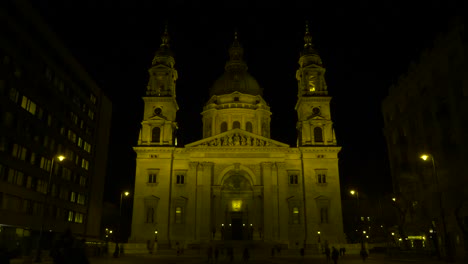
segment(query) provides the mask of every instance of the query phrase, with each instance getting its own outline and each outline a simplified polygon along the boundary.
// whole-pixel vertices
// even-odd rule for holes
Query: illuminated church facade
[[[330,109],[330,102],[324,77],[325,71],[320,57],[312,45],[310,33],[306,30],[304,48],[300,56],[296,77],[298,85],[296,109],[297,115],[298,147],[293,147],[270,138],[270,108],[262,96],[262,89],[254,78],[248,73],[246,64],[243,60],[243,49],[236,36],[230,48],[224,74],[215,81],[210,91],[210,98],[201,111],[203,123],[203,138],[182,147],[177,147],[175,133],[177,128],[176,115],[179,108],[176,98],[176,82],[178,78],[175,62],[169,47],[169,38],[166,30],[162,38],[162,43],[153,60],[149,73],[149,81],[144,99],[144,112],[138,144],[134,149],[137,155],[132,230],[129,242],[145,244],[157,241],[158,248],[174,248],[176,244],[188,247],[215,241],[249,240],[277,244],[290,248],[319,248],[320,243],[346,243],[343,230],[338,162],[338,154],[341,148],[336,141]]]

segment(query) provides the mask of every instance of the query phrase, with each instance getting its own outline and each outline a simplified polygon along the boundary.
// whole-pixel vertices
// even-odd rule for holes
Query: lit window
[[[176,207],[175,212],[175,222],[179,224],[182,223],[182,208],[180,207]]]
[[[68,220],[69,222],[73,222],[74,220],[74,212],[73,211],[69,211],[68,216]]]
[[[77,199],[77,203],[83,205],[85,204],[85,195],[83,194],[78,194]]]
[[[81,167],[85,169],[86,170],[88,170],[89,166],[89,162],[85,159],[82,159],[82,163]]]
[[[75,192],[71,192],[70,199],[71,202],[75,202],[76,200],[76,193]]]
[[[298,207],[294,207],[293,210],[293,216],[292,214],[293,220],[293,224],[298,224],[299,222],[299,209]]]
[[[82,223],[83,221],[83,214],[81,213],[76,212],[75,215],[75,222],[78,223]]]
[[[25,96],[22,97],[21,107],[23,108],[32,114],[35,115],[36,111],[36,104],[30,100],[30,99]]]

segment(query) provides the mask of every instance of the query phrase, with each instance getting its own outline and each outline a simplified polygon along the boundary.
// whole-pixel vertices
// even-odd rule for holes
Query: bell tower
[[[296,73],[296,78],[298,82],[298,99],[295,108],[298,115],[297,129],[298,133],[298,146],[337,145],[336,139],[332,125],[330,107],[331,98],[328,94],[327,87],[324,76],[325,74],[325,69],[322,64],[322,60],[312,43],[312,39],[307,23],[304,39],[304,47],[299,59],[299,68]]]
[[[140,145],[161,145],[168,146],[175,145],[175,132],[177,128],[176,118],[176,114],[179,108],[176,99],[176,81],[178,77],[177,71],[174,67],[175,61],[169,46],[169,36],[166,25],[162,38],[162,42],[152,61],[152,65],[149,71],[149,79],[144,99],[144,115],[138,143]]]

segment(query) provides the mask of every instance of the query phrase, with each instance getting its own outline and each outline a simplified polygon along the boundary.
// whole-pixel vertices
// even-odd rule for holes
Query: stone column
[[[278,221],[279,229],[279,239],[282,241],[288,241],[288,226],[289,210],[288,205],[286,199],[286,191],[287,185],[280,184],[286,182],[288,176],[285,167],[286,167],[284,162],[278,162],[276,164],[279,184],[278,182],[278,203],[279,217]]]
[[[212,179],[213,163],[208,162],[204,162],[199,165],[200,170],[198,174],[197,183],[197,238],[201,241],[209,241],[211,237],[211,218],[210,220],[211,212],[211,185]]]
[[[194,190],[193,194],[189,195],[189,203],[193,203],[187,206],[187,215],[185,219],[188,230],[187,237],[191,240],[196,240],[196,231],[195,229],[197,225],[197,208],[195,203],[197,200],[196,194],[197,180],[198,175],[197,170],[199,162],[189,162],[189,169],[187,175],[188,180],[187,182],[187,186],[190,190]]]
[[[221,187],[219,186],[213,186],[212,189],[212,215],[212,225],[211,227],[216,229],[215,238],[213,239],[217,240],[221,240],[221,224],[223,223],[224,213],[224,212],[221,205]]]
[[[274,226],[273,219],[277,217],[275,213],[273,201],[275,198],[274,194],[276,190],[276,184],[273,188],[272,177],[272,163],[268,162],[261,163],[262,176],[265,178],[263,179],[264,185],[264,191],[263,202],[268,206],[264,206],[264,216],[263,233],[265,241],[269,241],[273,240],[273,232]]]

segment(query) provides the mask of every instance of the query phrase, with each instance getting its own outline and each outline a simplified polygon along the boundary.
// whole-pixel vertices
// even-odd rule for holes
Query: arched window
[[[314,130],[314,136],[315,142],[323,142],[323,139],[322,128],[318,127],[315,127]]]
[[[252,124],[251,122],[247,122],[246,125],[246,131],[251,132],[253,131]]]
[[[160,134],[161,132],[160,127],[154,127],[152,130],[152,142],[160,142]]]
[[[227,123],[226,122],[222,122],[221,125],[221,133],[224,132],[228,131],[227,130]]]
[[[240,122],[236,121],[234,121],[233,124],[233,129],[240,128]]]

